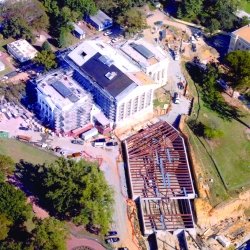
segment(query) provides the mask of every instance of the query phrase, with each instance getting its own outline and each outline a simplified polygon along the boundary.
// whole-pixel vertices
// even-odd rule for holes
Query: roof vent
[[[115,72],[109,72],[105,75],[106,77],[107,78],[110,80],[111,80],[118,74]]]

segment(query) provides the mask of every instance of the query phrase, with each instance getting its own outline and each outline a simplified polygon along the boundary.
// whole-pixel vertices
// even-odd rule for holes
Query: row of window
[[[118,121],[122,120],[148,107],[151,103],[152,94],[152,90],[151,90],[146,93],[144,93],[140,96],[137,96],[134,100],[130,99],[126,104],[124,103],[119,106],[118,115]]]

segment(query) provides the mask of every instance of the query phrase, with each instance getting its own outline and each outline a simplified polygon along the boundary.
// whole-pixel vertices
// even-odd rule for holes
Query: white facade
[[[232,33],[231,32],[231,36],[228,52],[229,53],[236,50],[241,50],[250,51],[250,25],[247,25],[237,30]]]
[[[141,70],[137,65],[131,63],[129,59],[125,57],[121,51],[110,46],[110,45],[98,40],[93,40],[89,41],[86,41],[79,45],[76,49],[69,53],[65,59],[75,71],[76,78],[75,79],[87,89],[93,89],[92,94],[97,105],[99,105],[101,109],[107,117],[117,125],[124,124],[127,118],[132,118],[142,114],[146,114],[153,111],[153,94],[155,89],[161,86],[161,84],[155,83],[155,81]],[[101,86],[97,84],[96,80],[89,76],[88,72],[83,72],[82,67],[91,60],[98,53],[99,53],[106,58],[109,63],[110,61],[110,67],[113,65],[129,78],[132,84],[124,89],[117,95],[113,97],[111,93]],[[154,66],[156,71],[157,67],[152,65],[151,70]],[[167,70],[167,65],[164,66]],[[106,114],[111,114],[110,116]],[[118,80],[117,84],[119,84]]]
[[[139,67],[142,71],[152,78],[154,82],[158,84],[158,88],[166,84],[167,82],[167,70],[169,62],[169,60],[166,54],[158,45],[154,46],[143,39],[141,39],[136,41],[132,40],[127,41],[126,43],[122,45],[120,49],[125,56],[133,63]],[[143,53],[140,53],[137,49],[136,51],[136,46],[142,47],[143,51],[150,52],[150,58],[146,57]]]
[[[57,132],[64,132],[66,133],[79,127],[82,127],[87,124],[91,121],[91,113],[94,108],[92,98],[90,94],[85,91],[73,80],[69,74],[66,74],[60,70],[50,73],[36,80],[37,88],[37,102],[39,106],[41,119],[49,122],[52,129],[53,129]]]
[[[34,58],[38,52],[32,45],[25,40],[24,39],[20,39],[6,45],[9,53],[15,58],[22,63],[23,62],[30,60]]]

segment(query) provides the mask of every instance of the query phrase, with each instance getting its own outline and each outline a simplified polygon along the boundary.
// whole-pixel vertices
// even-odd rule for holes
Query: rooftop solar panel
[[[69,97],[68,95],[68,99],[73,103],[77,102],[79,99],[78,97],[73,94],[72,93]]]
[[[154,56],[154,54],[144,46],[140,44],[137,44],[133,43],[129,45],[133,48],[144,57],[147,59],[153,58]]]
[[[58,94],[60,94],[65,98],[70,96],[71,94],[72,96],[72,93],[63,83],[59,81],[55,81],[55,82],[51,84],[54,89],[60,93]]]

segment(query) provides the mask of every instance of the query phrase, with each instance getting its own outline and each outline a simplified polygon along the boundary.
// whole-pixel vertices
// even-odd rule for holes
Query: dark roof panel
[[[60,81],[56,81],[51,84],[54,89],[61,95],[65,98],[67,98],[73,103],[77,102],[80,99],[72,93],[70,89],[69,89]]]
[[[72,93],[63,83],[59,81],[56,81],[51,84],[54,89],[61,95],[65,98],[71,95]]]
[[[114,97],[118,96],[118,95],[128,87],[133,84],[133,81],[121,71],[114,65],[110,63],[105,63],[103,59],[104,57],[99,53],[97,53],[85,63],[81,66],[81,69],[93,80],[98,83],[99,86],[104,89],[111,95]]]
[[[144,57],[147,59],[153,58],[155,55],[149,50],[144,46],[140,44],[132,43],[129,45]]]

